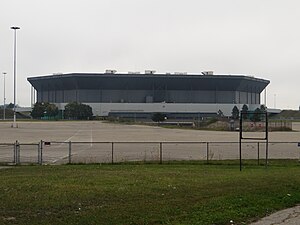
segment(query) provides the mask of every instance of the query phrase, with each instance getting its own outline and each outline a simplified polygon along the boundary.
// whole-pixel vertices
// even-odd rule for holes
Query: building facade
[[[129,117],[135,116],[139,117],[143,117],[154,112],[162,112],[171,115],[185,116],[192,115],[211,115],[215,114],[220,110],[227,116],[231,115],[232,109],[235,105],[240,108],[246,103],[251,111],[260,106],[261,102],[261,93],[270,82],[267,80],[261,79],[250,76],[238,75],[212,75],[162,74],[147,73],[143,74],[132,73],[124,74],[120,74],[112,72],[105,73],[82,73],[60,74],[27,78],[36,91],[37,95],[37,102],[47,102],[54,103],[62,110],[67,103],[74,101],[90,105],[93,109],[94,116],[109,116],[111,115]]]

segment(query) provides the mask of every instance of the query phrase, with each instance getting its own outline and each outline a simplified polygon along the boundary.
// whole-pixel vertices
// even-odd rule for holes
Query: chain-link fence
[[[0,143],[0,162],[3,163],[7,164],[11,163],[15,163],[16,162],[15,159],[15,144],[11,143]]]
[[[239,142],[70,142],[51,142],[41,141],[37,143],[20,143],[17,141],[14,143],[0,143],[0,164],[57,164],[80,163],[84,164],[95,163],[107,163],[130,162],[134,161],[141,162],[152,162],[161,163],[170,161],[189,160],[195,160],[208,162],[214,160],[239,160]],[[300,161],[300,143],[296,142],[268,142],[268,159],[296,159]],[[261,142],[253,141],[251,142],[242,142],[242,159],[262,161],[266,159],[266,142]]]

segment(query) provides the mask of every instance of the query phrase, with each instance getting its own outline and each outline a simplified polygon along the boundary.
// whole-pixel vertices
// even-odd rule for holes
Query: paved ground
[[[68,159],[69,149],[69,144],[64,142],[86,142],[82,143],[72,144],[72,162],[84,163],[93,162],[109,162],[113,159],[115,161],[133,161],[131,160],[147,161],[159,160],[159,154],[160,146],[158,142],[236,142],[234,143],[209,143],[209,155],[207,157],[207,143],[196,143],[192,144],[176,143],[163,143],[163,160],[186,160],[190,159],[197,160],[212,159],[216,160],[229,159],[238,159],[238,148],[239,132],[231,132],[205,131],[182,129],[167,129],[158,127],[134,125],[127,125],[104,123],[100,121],[85,121],[45,122],[32,122],[18,122],[18,128],[11,128],[11,122],[0,122],[0,162],[8,162],[13,161],[13,143],[18,139],[21,149],[20,157],[22,162],[37,162],[38,142],[41,140],[51,142],[52,145],[43,147],[43,160],[48,163],[66,163]],[[270,142],[269,149],[269,158],[287,158],[300,159],[300,149],[296,143],[300,141],[300,137],[299,132],[269,132],[270,141],[293,142],[293,143],[276,144]],[[243,159],[257,159],[259,154],[259,158],[263,160],[265,153],[265,144],[261,144],[258,148],[257,143],[243,143]],[[154,143],[137,143],[133,144],[119,143],[115,143],[113,147],[110,143],[95,143],[98,142],[152,142]],[[251,136],[262,136],[262,133],[251,132],[246,135]],[[300,123],[295,123],[294,129],[300,130]],[[112,147],[114,152],[112,157]]]
[[[291,208],[280,211],[273,214],[260,220],[260,221],[250,224],[251,225],[299,225],[300,223],[300,206],[296,206],[296,207]]]
[[[0,142],[13,142],[18,139],[21,142],[38,142],[39,140],[66,141],[72,140],[73,141],[238,141],[239,133],[237,132],[205,131],[182,129],[167,129],[158,127],[135,125],[127,125],[104,123],[100,121],[68,121],[64,122],[18,122],[18,128],[11,128],[11,122],[0,122]],[[300,141],[299,134],[298,132],[270,132],[269,135],[270,141]],[[300,123],[293,123],[293,129],[300,131]],[[257,136],[262,136],[261,133],[252,132],[246,135]]]
[[[300,131],[300,122],[294,122],[293,125],[293,130]]]

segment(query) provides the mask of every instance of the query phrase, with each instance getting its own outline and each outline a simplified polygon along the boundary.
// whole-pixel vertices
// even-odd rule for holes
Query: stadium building
[[[37,102],[48,102],[56,104],[62,111],[65,105],[74,101],[90,105],[95,116],[112,116],[123,117],[150,118],[153,113],[160,112],[166,114],[168,118],[181,119],[187,119],[212,116],[216,115],[220,109],[225,116],[230,116],[233,108],[236,105],[240,110],[245,103],[250,110],[254,110],[261,105],[261,94],[270,81],[249,76],[241,75],[215,75],[211,72],[204,72],[200,74],[194,75],[184,73],[166,74],[157,74],[153,71],[145,71],[144,75],[137,72],[121,73],[117,73],[113,70],[109,70],[104,73],[82,73],[56,74],[44,76],[30,77],[28,80],[36,92],[36,98]]]

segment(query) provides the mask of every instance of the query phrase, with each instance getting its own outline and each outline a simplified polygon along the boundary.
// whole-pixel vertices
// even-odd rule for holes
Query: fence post
[[[269,155],[268,151],[269,149],[268,148],[268,143],[269,145],[268,140],[267,138],[266,145],[266,153],[265,166],[267,169],[268,165],[268,156],[269,158],[268,153]]]
[[[20,165],[20,143],[18,141],[18,162]]]
[[[257,147],[258,153],[257,151],[258,157],[258,165],[260,165],[260,144],[258,141],[257,146]]]
[[[266,159],[265,166],[267,169],[268,163],[268,158],[269,156],[268,157],[269,152],[268,154],[269,148],[269,138],[268,133],[269,129],[268,122],[268,115],[266,112],[266,132],[265,136],[266,142]]]
[[[41,139],[40,144],[40,165],[43,165],[43,142]]]
[[[16,164],[20,164],[20,146],[18,141],[16,139],[16,144],[15,142],[16,148]]]
[[[111,163],[114,164],[114,142],[112,142],[111,145],[111,155],[112,159],[111,157]]]
[[[162,142],[160,142],[160,164],[162,164],[162,159],[163,161],[162,156]]]
[[[14,162],[13,162],[16,166],[17,162],[17,157],[16,144],[17,140],[14,144],[14,150],[13,148],[14,152]]]
[[[37,148],[38,155],[38,164],[41,164],[40,155],[40,143],[39,141],[37,145],[38,149]]]
[[[69,142],[69,150],[68,163],[71,164],[71,160],[72,150],[72,145],[70,140]]]
[[[209,142],[206,142],[206,148],[207,160],[207,164],[209,164]]]
[[[38,155],[38,156],[37,160],[39,165],[40,163],[40,145],[39,141],[37,145],[38,147],[37,151]]]

